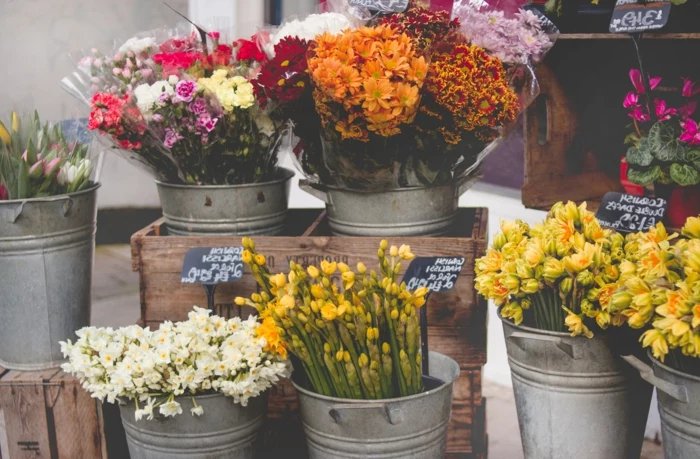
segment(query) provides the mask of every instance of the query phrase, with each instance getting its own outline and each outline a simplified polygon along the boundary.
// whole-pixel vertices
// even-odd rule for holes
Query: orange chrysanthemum
[[[389,26],[365,27],[336,35],[324,34],[319,36],[309,58],[309,69],[314,88],[314,100],[324,128],[330,127],[339,133],[343,139],[369,141],[370,132],[385,138],[401,133],[401,126],[413,122],[418,109],[421,88],[427,75],[427,64],[424,58],[417,53],[414,42],[408,35],[398,33]]]

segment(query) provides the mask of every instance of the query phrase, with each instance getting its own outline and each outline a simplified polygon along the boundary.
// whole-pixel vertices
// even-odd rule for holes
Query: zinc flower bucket
[[[246,408],[234,402],[233,398],[218,394],[194,396],[197,406],[203,407],[203,414],[199,416],[192,416],[187,412],[167,418],[158,412],[151,421],[145,418],[135,421],[135,406],[131,401],[119,406],[131,459],[169,459],[173,458],[202,459],[253,459],[258,432],[265,418],[267,403],[266,394],[250,399]],[[175,398],[184,411],[195,407],[191,397],[184,396]]]
[[[330,228],[333,234],[348,236],[396,237],[401,236],[437,236],[447,234],[456,221],[459,197],[465,192],[478,180],[478,176],[470,176],[456,183],[432,187],[408,187],[375,192],[349,189],[319,184],[312,184],[305,180],[300,180],[299,185],[301,189],[323,201],[326,205]]]
[[[267,182],[238,185],[177,185],[156,181],[165,219],[170,234],[179,235],[277,235],[283,231],[291,183],[294,173],[288,169],[278,168],[274,180]]]
[[[628,362],[640,371],[640,376],[657,388],[658,405],[661,421],[663,449],[666,458],[681,459],[695,459],[700,457],[700,378],[669,367],[652,356],[650,351],[649,358],[653,362],[651,366],[632,356],[624,357]]]
[[[502,318],[525,459],[597,459],[604,458],[639,459],[653,387],[648,384],[616,354],[605,336],[600,333],[591,339],[582,336],[572,337],[567,333],[551,332],[515,325]]]
[[[90,324],[91,286],[96,224],[96,194],[99,184],[94,184],[83,191],[50,197],[19,200],[0,201],[0,300],[0,366],[17,370],[36,370],[57,367],[63,362],[59,341],[74,337],[74,331]]]
[[[412,396],[380,400],[366,400],[346,399],[323,396],[310,391],[293,381],[298,392],[302,421],[307,440],[310,459],[380,458],[413,459],[437,459],[445,457],[448,425],[450,419],[453,385],[459,375],[459,366],[453,359],[435,352],[430,352],[430,375],[445,382],[440,386]]]

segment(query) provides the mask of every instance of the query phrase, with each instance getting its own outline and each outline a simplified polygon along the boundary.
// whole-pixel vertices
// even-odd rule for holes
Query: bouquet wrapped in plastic
[[[52,196],[82,191],[90,185],[90,178],[94,168],[92,160],[88,158],[89,143],[83,143],[64,132],[62,125],[55,123],[41,123],[37,112],[23,118],[13,110],[5,123],[0,119],[0,200],[26,199]]]
[[[228,185],[267,181],[274,178],[278,142],[277,130],[267,113],[259,104],[250,79],[259,64],[254,57],[242,56],[246,51],[240,42],[220,43],[220,32],[200,33],[172,30],[146,33],[129,40],[114,52],[106,55],[96,50],[81,60],[76,71],[62,82],[64,87],[90,105],[89,129],[97,132],[128,158],[146,166],[156,178],[169,183]]]
[[[289,111],[313,104],[318,119],[294,130],[297,137],[293,145],[303,171],[311,181],[326,185],[374,191],[403,187],[447,184],[473,174],[483,158],[507,133],[523,110],[536,96],[538,89],[532,68],[553,44],[556,34],[545,18],[528,11],[520,11],[510,19],[502,13],[456,2],[454,19],[448,11],[433,11],[412,1],[406,11],[389,15],[373,15],[361,10],[359,18],[371,18],[358,28],[350,27],[341,32],[325,31],[313,40],[284,48],[284,40],[277,45],[286,57],[281,63],[296,63],[293,84],[305,91],[298,99],[283,102]],[[268,78],[264,65],[257,81],[266,93],[273,92],[274,78]],[[306,62],[295,55],[307,48]]]

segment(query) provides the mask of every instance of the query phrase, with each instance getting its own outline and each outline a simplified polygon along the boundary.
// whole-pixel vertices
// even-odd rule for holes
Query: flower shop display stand
[[[461,209],[455,226],[446,237],[398,237],[388,238],[392,244],[409,244],[415,256],[465,256],[464,268],[451,291],[431,294],[427,305],[429,349],[449,355],[459,363],[462,372],[455,384],[451,419],[448,437],[448,458],[486,458],[485,401],[482,397],[481,378],[486,356],[487,303],[478,297],[474,288],[474,262],[486,251],[488,211],[482,208]],[[241,244],[239,236],[169,236],[164,220],[160,219],[132,236],[132,265],[140,275],[141,325],[154,327],[166,320],[185,320],[193,305],[207,305],[207,297],[201,285],[181,284],[180,273],[185,253],[192,247],[237,246]],[[268,265],[273,272],[286,270],[291,259],[300,264],[319,263],[324,259],[353,265],[362,260],[370,269],[375,267],[377,246],[382,238],[331,236],[325,211],[317,210],[289,210],[284,236],[259,236],[253,238],[258,252],[266,255]],[[269,400],[268,423],[264,430],[264,440],[260,442],[266,457],[274,458],[278,452],[288,458],[290,451],[303,448],[304,439],[299,418],[296,393],[290,382],[285,382],[272,390]],[[241,280],[232,284],[220,284],[215,291],[216,313],[223,316],[252,314],[253,310],[234,306],[234,296],[248,296],[258,290],[255,280],[247,272]]]
[[[117,406],[103,405],[82,389],[79,381],[57,368],[37,371],[21,371],[0,369],[0,412],[4,416],[6,437],[0,436],[0,457],[3,451],[8,453],[10,459],[122,459],[128,457]]]
[[[525,172],[522,200],[526,207],[548,210],[557,201],[588,201],[590,210],[595,210],[607,191],[624,191],[619,179],[620,158],[625,156],[628,147],[623,144],[630,119],[622,105],[624,97],[632,88],[628,74],[630,68],[638,68],[634,46],[628,35],[600,34],[562,34],[557,43],[536,71],[541,94],[525,113]],[[700,74],[700,66],[697,62],[677,57],[700,50],[700,34],[656,34],[645,34],[642,43],[646,71],[653,76],[663,76],[661,91],[665,83],[677,86],[681,83],[680,77]]]

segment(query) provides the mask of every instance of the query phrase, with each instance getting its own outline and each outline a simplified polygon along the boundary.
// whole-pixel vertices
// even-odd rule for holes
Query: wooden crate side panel
[[[65,373],[61,372],[52,378],[52,382],[61,384],[61,386],[49,386],[45,388],[47,405],[52,408],[57,444],[58,458],[106,458],[106,446],[103,427],[99,410],[99,402],[83,389],[77,379]]]
[[[10,371],[4,374],[0,382],[0,406],[4,413],[9,455],[13,459],[52,459],[56,454],[55,438],[50,433],[50,427],[45,403],[44,386],[58,370],[53,369],[44,371],[30,372]]]

